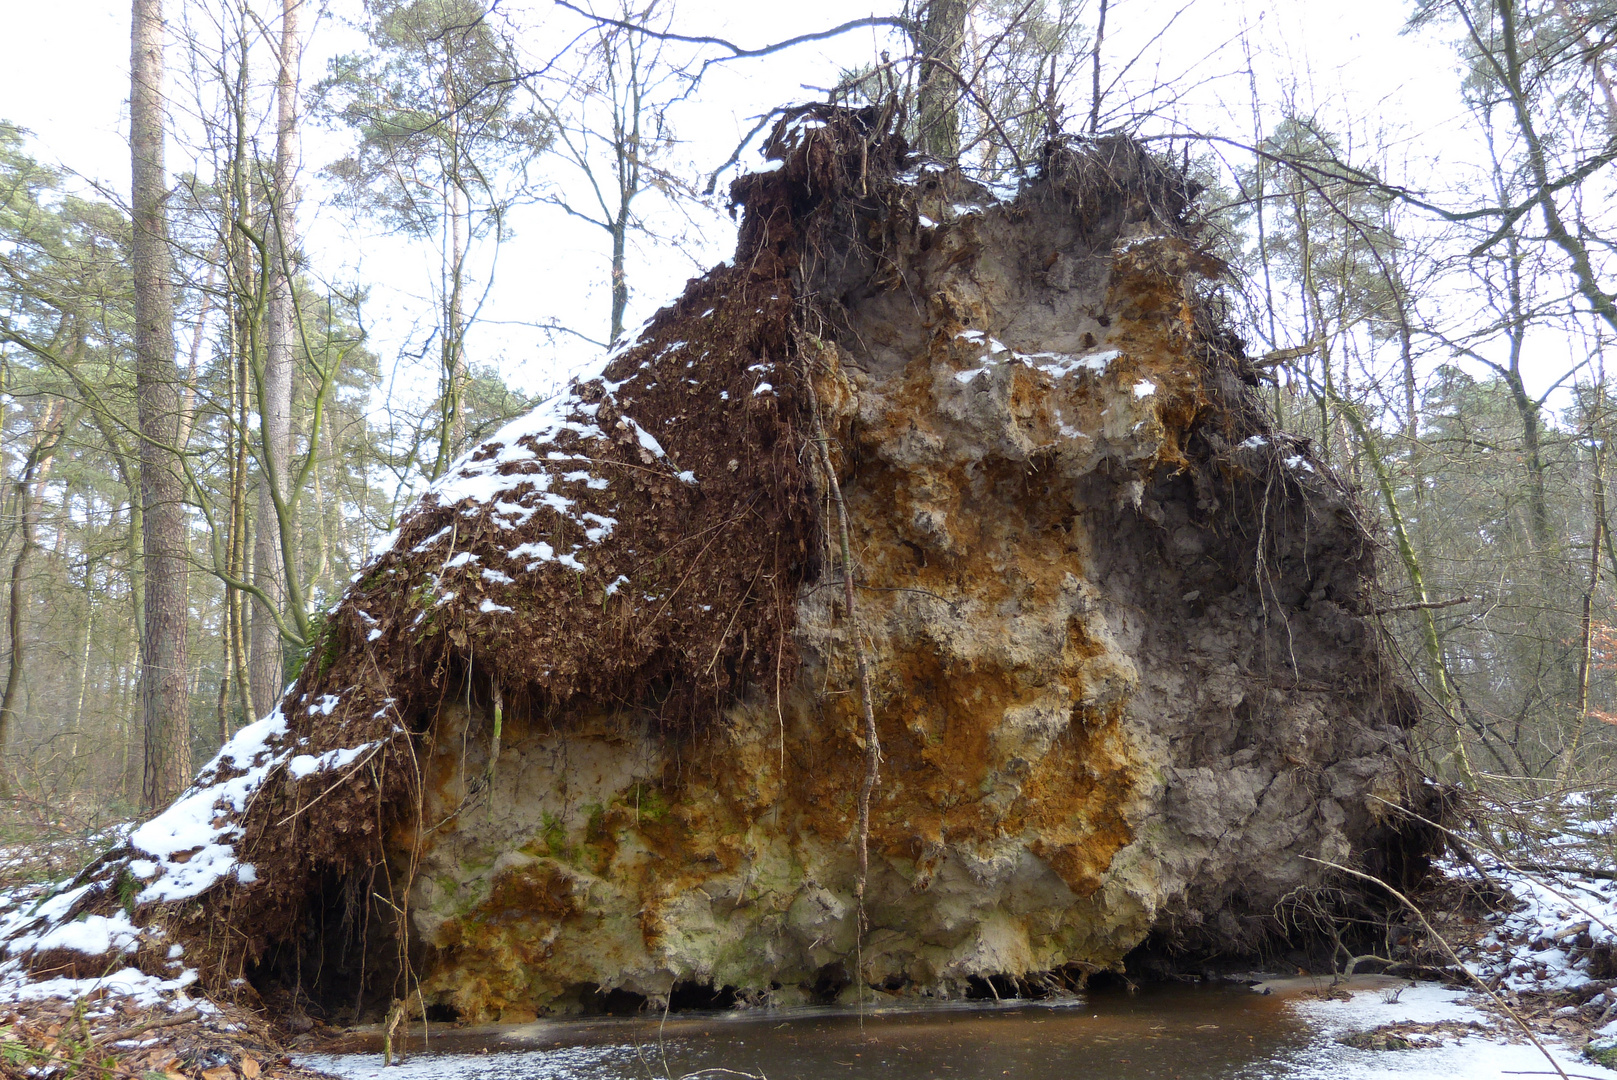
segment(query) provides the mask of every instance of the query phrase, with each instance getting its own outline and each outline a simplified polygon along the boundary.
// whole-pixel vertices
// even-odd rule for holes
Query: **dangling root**
[[[865,753],[865,771],[858,798],[857,862],[858,870],[855,889],[860,930],[865,926],[864,898],[868,873],[869,810],[872,793],[879,780],[881,753],[878,731],[874,716],[868,661],[856,615],[856,602],[849,527],[846,507],[830,453],[829,446],[805,354],[803,376],[813,414],[815,436],[828,487],[837,511],[845,603],[858,676],[864,727]]]
[[[485,772],[486,781],[491,785],[495,775],[500,753],[503,722],[503,697],[500,683],[496,677],[492,684],[493,727],[488,760]]]

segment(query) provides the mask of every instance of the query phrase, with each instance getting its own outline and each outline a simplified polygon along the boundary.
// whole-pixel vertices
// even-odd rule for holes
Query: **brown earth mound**
[[[1401,830],[1386,806],[1431,803],[1403,747],[1417,710],[1390,670],[1369,620],[1374,548],[1351,493],[1298,442],[1273,431],[1209,283],[1220,267],[1197,248],[1188,182],[1125,138],[1052,143],[1015,198],[1000,199],[944,165],[912,158],[884,112],[809,108],[780,125],[768,147],[779,168],[737,180],[731,195],[744,212],[735,262],[694,281],[627,349],[460,460],[405,519],[391,546],[347,591],[278,713],[244,731],[169,811],[83,875],[61,914],[131,915],[144,929],[130,956],[157,975],[177,941],[213,991],[313,992],[331,1017],[355,1020],[404,998],[416,1009],[509,1020],[543,1011],[670,999],[680,987],[707,986],[705,1001],[794,1001],[862,986],[940,995],[1086,977],[1148,939],[1179,949],[1249,953],[1294,924],[1274,911],[1322,883],[1318,858],[1352,861],[1398,881],[1421,874],[1431,838]],[[871,706],[886,754],[870,818],[871,890],[862,928],[852,900],[855,797],[867,758],[855,656],[872,665]],[[829,485],[813,434],[823,423],[846,500],[861,615],[850,633]],[[31,964],[58,972],[106,966],[33,925]]]

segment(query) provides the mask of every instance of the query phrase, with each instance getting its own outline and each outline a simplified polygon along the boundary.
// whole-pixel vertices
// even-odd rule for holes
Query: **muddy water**
[[[1241,988],[1151,987],[1135,993],[1103,993],[1061,1003],[868,1010],[863,1019],[855,1012],[805,1010],[791,1014],[725,1014],[671,1018],[664,1024],[641,1020],[535,1025],[503,1031],[460,1032],[433,1038],[429,1052],[385,1073],[387,1079],[473,1077],[501,1080],[674,1080],[707,1070],[733,1070],[779,1080],[1076,1080],[1082,1078],[1204,1080],[1287,1075],[1284,1064],[1307,1046],[1312,1034],[1279,1000]],[[307,1064],[357,1079],[382,1075],[375,1050],[369,1053],[301,1059]],[[702,1080],[739,1080],[733,1074],[709,1073]]]

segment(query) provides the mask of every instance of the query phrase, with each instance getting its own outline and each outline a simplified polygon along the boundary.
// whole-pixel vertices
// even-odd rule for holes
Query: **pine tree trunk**
[[[180,789],[190,773],[186,646],[188,619],[188,558],[183,476],[176,445],[182,409],[179,372],[175,363],[171,261],[166,218],[166,177],[164,161],[163,20],[161,0],[132,0],[130,116],[132,236],[132,263],[135,304],[136,395],[140,434],[140,491],[145,589],[140,691],[144,740],[142,802],[148,809],[162,806]]]
[[[1100,0],[1095,35],[1091,53],[1092,63],[1092,77],[1091,104],[1088,122],[1088,133],[1093,136],[1097,134],[1102,106],[1103,92],[1101,82],[1102,60],[1106,24],[1109,7],[1109,0]]]
[[[961,90],[957,79],[969,5],[967,0],[928,0],[923,11],[917,43],[922,60],[917,89],[917,101],[919,149],[942,160],[953,161],[959,157],[960,128],[957,101]]]

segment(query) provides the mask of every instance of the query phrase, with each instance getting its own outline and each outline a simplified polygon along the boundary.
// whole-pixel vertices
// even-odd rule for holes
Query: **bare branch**
[[[869,16],[849,21],[829,29],[797,36],[757,48],[745,48],[722,38],[700,35],[685,35],[664,31],[653,30],[644,25],[599,15],[564,0],[555,0],[556,4],[585,17],[599,24],[638,33],[657,40],[718,46],[729,51],[730,55],[709,62],[733,59],[747,59],[761,57],[803,44],[831,38],[853,30],[869,27],[893,27],[912,34],[913,26],[909,20],[894,16]]]

